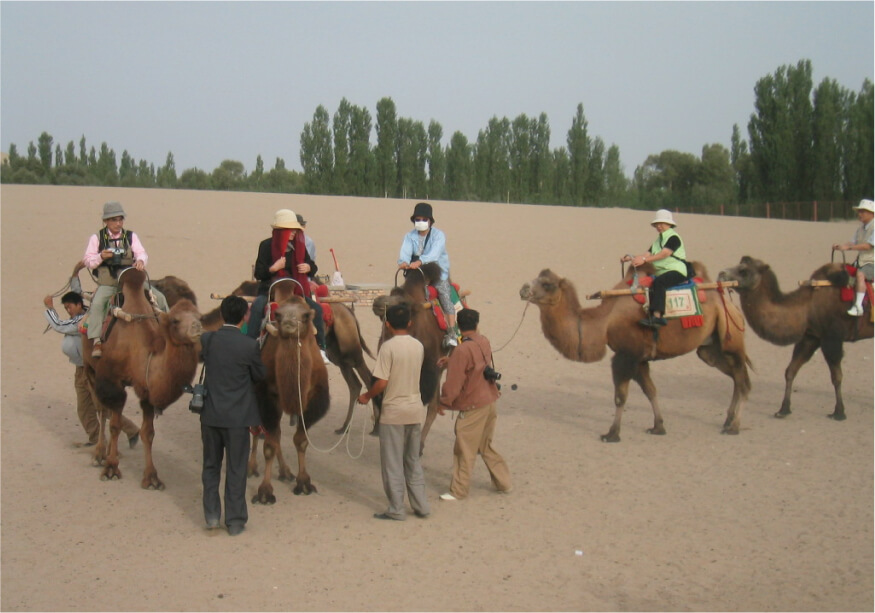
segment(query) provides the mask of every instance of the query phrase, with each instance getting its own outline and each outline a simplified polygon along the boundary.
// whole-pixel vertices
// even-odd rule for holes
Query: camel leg
[[[299,469],[297,477],[297,483],[292,492],[296,495],[304,494],[308,495],[317,491],[316,487],[312,485],[311,480],[306,468],[306,450],[309,444],[306,433],[301,423],[304,419],[299,419],[299,425],[293,438],[294,444],[297,451]]]
[[[256,432],[251,434],[251,440],[250,453],[247,468],[247,477],[255,477],[259,476],[257,464],[257,455],[259,439],[259,435]]]
[[[253,504],[274,504],[276,499],[273,493],[273,487],[271,483],[271,476],[272,466],[275,455],[276,444],[275,431],[267,430],[265,436],[263,447],[265,462],[264,476],[256,494],[252,499]]]
[[[652,428],[646,430],[647,433],[657,435],[665,435],[666,432],[658,402],[655,384],[654,384],[650,375],[649,362],[640,362],[633,376],[633,380],[636,381],[651,404],[654,417],[654,424]]]
[[[352,420],[354,412],[356,401],[361,392],[362,385],[352,368],[348,365],[340,364],[340,371],[348,387],[349,393],[349,402],[347,415],[345,420],[343,426],[335,430],[335,434],[344,434],[347,430]]]
[[[121,410],[112,410],[110,417],[110,437],[109,452],[106,458],[106,465],[103,470],[101,476],[101,480],[106,480],[121,479],[122,474],[118,467],[119,463],[118,446],[118,438],[121,431]]]
[[[615,354],[612,359],[612,370],[615,392],[614,396],[615,408],[615,414],[613,422],[608,433],[600,437],[603,442],[620,442],[621,420],[628,394],[629,382],[637,368],[637,364],[634,359],[619,354]]]
[[[821,349],[830,371],[831,380],[834,387],[836,403],[834,412],[827,416],[837,421],[844,421],[846,418],[841,389],[842,385],[843,375],[841,364],[843,356],[843,346],[841,338],[831,338],[823,338]]]
[[[153,462],[152,445],[155,437],[154,422],[154,407],[144,401],[140,401],[141,409],[143,413],[143,419],[140,431],[140,437],[143,443],[145,461],[145,465],[141,485],[142,489],[162,490],[166,487],[159,478]]]
[[[281,446],[281,429],[278,425],[276,433],[275,455],[279,468],[278,475],[278,479],[283,482],[291,483],[295,480],[295,476],[284,459]]]
[[[733,379],[733,395],[721,433],[736,435],[740,433],[740,416],[743,405],[747,398],[751,388],[745,356],[730,352],[725,352],[716,344],[700,346],[697,350],[697,355],[702,361],[718,370]]]
[[[785,417],[791,413],[791,400],[792,386],[796,376],[801,367],[809,361],[815,352],[820,346],[819,339],[809,336],[805,336],[801,341],[794,346],[792,357],[785,371],[785,390],[781,408],[774,416],[780,418]]]
[[[437,416],[438,399],[436,396],[428,405],[425,421],[422,428],[420,450],[420,456],[423,456],[425,441],[428,433],[433,423]]]
[[[98,404],[99,437],[92,456],[92,466],[103,466],[106,460],[108,447],[106,435],[107,409]]]

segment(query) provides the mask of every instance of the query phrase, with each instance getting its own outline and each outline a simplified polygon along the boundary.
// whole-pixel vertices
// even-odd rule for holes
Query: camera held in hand
[[[198,383],[193,386],[187,384],[183,389],[184,392],[193,394],[189,404],[189,410],[196,414],[201,414],[204,407],[204,399],[206,395],[206,390],[204,384]]]
[[[110,259],[110,265],[115,266],[122,266],[122,258],[124,254],[124,249],[116,247],[110,249],[113,254]]]

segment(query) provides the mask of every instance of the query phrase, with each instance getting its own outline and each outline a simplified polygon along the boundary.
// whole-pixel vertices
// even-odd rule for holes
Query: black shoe
[[[382,520],[391,520],[402,521],[398,519],[390,516],[385,513],[375,513],[373,516],[374,518]]]
[[[210,519],[206,520],[206,528],[209,530],[215,529],[220,527],[220,520],[217,518],[213,519]]]
[[[667,325],[667,321],[662,317],[657,317],[655,318],[646,318],[641,320],[640,319],[638,323],[643,326],[651,328],[658,328]]]
[[[228,532],[230,536],[236,536],[242,533],[245,529],[245,525],[241,524],[233,524],[228,527]]]
[[[428,517],[430,515],[427,513],[423,513],[419,511],[415,510],[414,509],[414,513],[416,517],[424,519]]]
[[[135,448],[138,443],[140,437],[139,436],[139,431],[132,436],[128,439],[129,442],[129,448],[133,449],[134,448]]]

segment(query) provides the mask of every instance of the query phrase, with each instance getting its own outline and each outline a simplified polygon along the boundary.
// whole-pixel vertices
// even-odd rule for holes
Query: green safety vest
[[[686,257],[682,239],[673,228],[669,228],[658,236],[651,246],[650,250],[651,256],[659,253],[664,247],[665,242],[674,235],[681,241],[681,245],[671,256],[652,262],[655,270],[655,276],[659,276],[670,271],[675,271],[687,277],[687,270],[685,261]]]

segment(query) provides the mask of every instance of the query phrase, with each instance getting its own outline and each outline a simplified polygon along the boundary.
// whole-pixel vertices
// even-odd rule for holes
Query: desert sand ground
[[[44,331],[42,298],[63,286],[108,200],[120,200],[150,255],[150,276],[180,275],[195,289],[202,312],[214,307],[210,292],[226,293],[250,276],[258,241],[268,236],[275,209],[290,208],[306,216],[322,272],[334,272],[328,248],[335,248],[346,283],[393,284],[397,250],[416,201],[132,189],[2,186],[2,609],[10,611],[319,610],[589,610],[872,611],[873,603],[873,341],[845,345],[844,396],[849,419],[839,423],[826,418],[835,401],[827,369],[819,353],[802,371],[795,385],[792,417],[776,420],[791,348],[772,346],[747,331],[747,348],[756,370],[739,437],[719,434],[731,393],[731,381],[690,354],[653,365],[668,435],[647,435],[653,413],[639,388],[631,388],[620,444],[600,442],[614,415],[609,358],[590,365],[563,359],[542,336],[536,307],[526,310],[518,289],[547,266],[574,282],[581,296],[612,286],[619,278],[619,256],[643,250],[653,239],[652,212],[434,201],[436,225],[447,233],[454,279],[472,292],[468,304],[481,311],[481,331],[491,338],[504,385],[495,445],[509,462],[516,488],[510,496],[494,494],[482,462],[476,469],[467,501],[442,503],[452,467],[453,423],[449,415],[436,420],[423,459],[433,516],[401,522],[375,521],[371,514],[384,508],[377,440],[364,434],[370,410],[358,409],[349,441],[327,454],[310,448],[309,469],[319,493],[301,498],[279,483],[275,506],[250,505],[249,529],[239,537],[204,530],[201,504],[199,424],[183,397],[156,420],[155,464],[167,488],[161,492],[141,490],[142,449],[124,452],[121,481],[102,482],[87,450],[73,445],[86,440],[75,415],[72,368],[60,351],[60,335]],[[856,222],[814,223],[680,214],[676,219],[690,255],[716,273],[748,254],[770,262],[786,292],[830,258],[829,246],[852,235]],[[349,398],[337,368],[331,365],[332,409],[310,432],[315,447],[335,444]],[[380,323],[367,306],[355,310],[370,348],[376,352]],[[131,393],[124,413],[139,422],[139,405]],[[296,466],[289,436],[285,453]]]

